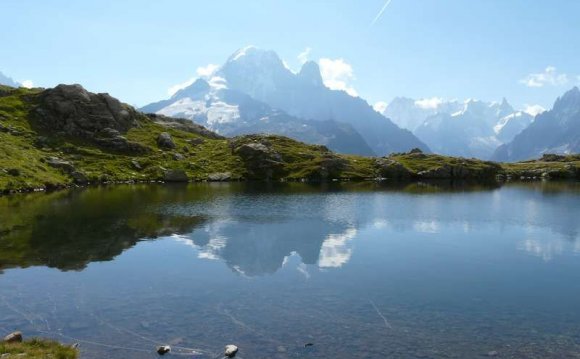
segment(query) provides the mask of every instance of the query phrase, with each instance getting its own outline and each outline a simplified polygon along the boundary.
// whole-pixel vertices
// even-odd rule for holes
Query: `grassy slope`
[[[23,357],[30,359],[44,359],[48,358],[61,359],[73,359],[78,358],[78,354],[77,350],[70,347],[65,346],[53,341],[38,339],[33,339],[20,343],[0,343],[0,357],[4,354],[10,354],[10,357],[19,357],[26,353]]]
[[[232,179],[251,177],[242,158],[233,152],[227,139],[203,138],[203,143],[194,146],[185,141],[202,137],[201,135],[163,127],[143,115],[139,127],[131,129],[126,135],[127,139],[147,146],[152,150],[147,155],[129,155],[109,152],[85,141],[62,137],[55,134],[38,132],[29,115],[35,104],[35,96],[41,90],[33,89],[16,89],[0,86],[0,192],[71,184],[73,180],[68,174],[44,164],[46,157],[56,157],[70,162],[92,182],[150,181],[161,180],[166,169],[183,169],[191,180],[206,180],[210,174],[229,172]],[[321,167],[330,154],[323,147],[304,144],[281,136],[247,136],[240,139],[242,143],[262,138],[271,143],[272,149],[281,155],[284,165],[284,177],[289,180],[314,179],[319,175]],[[390,158],[404,165],[411,173],[411,179],[419,172],[445,166],[463,166],[473,172],[481,171],[489,166],[488,162],[434,155],[416,156],[405,154],[394,154]],[[377,177],[378,172],[375,159],[348,155],[338,155],[348,163],[335,178],[368,179]],[[528,162],[503,165],[503,171],[516,176],[522,171],[548,169],[558,170],[569,164],[580,165],[577,157],[573,162]],[[177,146],[175,150],[162,150],[157,147],[156,138],[160,132],[170,132]],[[40,147],[35,144],[39,136],[47,137],[49,141]],[[185,158],[177,161],[174,157],[178,152]],[[139,163],[140,169],[135,166],[135,162]]]

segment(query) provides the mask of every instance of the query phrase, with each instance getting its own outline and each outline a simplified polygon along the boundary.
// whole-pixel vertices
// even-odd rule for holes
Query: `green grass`
[[[14,357],[20,357],[19,354],[23,357],[29,359],[45,359],[49,358],[58,359],[74,359],[78,358],[78,353],[76,349],[62,345],[60,343],[53,341],[35,338],[21,343],[0,343],[0,357],[4,354],[10,354],[9,358]],[[25,353],[25,357],[21,355]]]
[[[0,85],[0,193],[41,188],[73,185],[73,178],[62,170],[50,167],[45,163],[47,157],[56,157],[69,162],[92,183],[133,181],[142,182],[163,180],[165,170],[183,170],[192,181],[207,180],[212,173],[230,173],[230,179],[262,179],[250,170],[247,163],[232,149],[232,140],[237,145],[258,141],[265,143],[282,158],[282,168],[276,171],[273,180],[318,180],[346,179],[365,180],[380,177],[376,159],[350,155],[337,155],[322,146],[305,144],[282,136],[266,135],[242,136],[233,140],[205,137],[199,134],[166,127],[141,114],[137,125],[124,134],[129,141],[145,146],[148,150],[147,154],[135,155],[112,152],[84,139],[64,137],[37,126],[31,112],[38,103],[39,89],[15,89]],[[487,161],[417,153],[403,153],[389,155],[388,158],[401,164],[408,170],[410,179],[421,179],[420,172],[433,170],[444,166],[465,168],[476,177],[492,177],[497,173],[518,176],[534,171],[550,171],[557,174],[560,170],[563,176],[569,174],[568,165],[580,166],[580,156],[574,156],[548,161],[531,161],[512,164],[496,164]],[[160,132],[169,132],[176,145],[176,149],[166,150],[158,148],[156,140]],[[343,161],[343,166],[329,174],[322,169],[331,161]],[[187,141],[202,138],[201,144],[193,145]]]

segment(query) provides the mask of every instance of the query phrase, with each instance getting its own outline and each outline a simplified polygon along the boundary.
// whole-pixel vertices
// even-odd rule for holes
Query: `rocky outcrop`
[[[245,164],[247,172],[249,178],[254,179],[262,179],[269,180],[275,178],[280,178],[284,176],[284,163],[280,154],[273,150],[269,140],[255,136],[250,138],[251,142],[244,142],[249,139],[244,137],[234,139],[230,142],[230,146],[233,152],[241,157]]]
[[[329,152],[321,159],[320,164],[320,168],[318,174],[321,180],[332,179],[340,178],[343,171],[348,167],[349,163],[347,160],[334,154]]]
[[[217,134],[198,124],[194,123],[190,120],[174,118],[156,114],[147,114],[146,116],[158,124],[165,127],[182,131],[201,135],[201,136],[213,139],[224,139],[224,137]]]
[[[163,178],[165,182],[186,182],[190,181],[186,173],[182,170],[173,169],[171,170],[165,170],[164,173]]]
[[[55,88],[46,90],[38,95],[38,102],[32,113],[36,125],[45,130],[72,137],[78,137],[92,141],[100,146],[119,151],[143,153],[147,152],[147,148],[141,145],[127,141],[122,135],[134,127],[139,126],[138,118],[140,114],[128,105],[124,104],[107,94],[96,94],[88,92],[81,85],[59,85]]]
[[[213,173],[209,175],[208,176],[208,180],[211,181],[217,182],[224,181],[229,181],[232,177],[232,173],[230,172],[224,172],[220,173]]]
[[[378,177],[382,178],[398,180],[409,179],[412,175],[410,171],[403,165],[399,162],[392,159],[386,158],[377,159],[375,163],[377,168]]]

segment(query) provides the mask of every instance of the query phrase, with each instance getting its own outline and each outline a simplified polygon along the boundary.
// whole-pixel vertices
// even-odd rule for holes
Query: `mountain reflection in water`
[[[533,191],[525,197],[499,195],[498,188],[493,186],[451,185],[447,183],[395,185],[356,184],[316,185],[288,184],[271,184],[266,186],[258,184],[194,184],[187,186],[149,186],[143,185],[93,188],[42,194],[32,194],[0,198],[0,270],[17,267],[46,266],[66,270],[81,270],[90,262],[111,260],[140,241],[170,236],[199,250],[199,258],[223,260],[230,268],[247,276],[254,276],[276,272],[290,255],[298,254],[303,264],[326,268],[339,267],[347,263],[352,255],[352,242],[360,228],[370,226],[388,227],[394,230],[436,233],[441,225],[447,223],[462,223],[467,234],[471,226],[496,221],[506,226],[512,224],[547,227],[575,243],[580,225],[575,214],[569,211],[574,200],[569,193],[580,193],[580,186],[575,183],[546,182],[529,184],[513,184],[508,187],[511,192]],[[519,245],[520,249],[548,260],[562,251],[562,243],[545,243],[537,239],[523,239]],[[376,195],[381,193],[389,193],[388,202]],[[355,201],[359,196],[366,196],[369,200]],[[458,195],[469,193],[469,201]]]

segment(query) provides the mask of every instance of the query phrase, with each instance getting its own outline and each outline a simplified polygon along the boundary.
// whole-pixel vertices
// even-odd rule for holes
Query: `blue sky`
[[[47,87],[60,83],[80,83],[91,91],[108,92],[130,104],[141,105],[168,97],[168,88],[194,77],[198,68],[211,64],[222,64],[236,49],[250,44],[275,51],[294,69],[300,66],[299,54],[309,47],[308,58],[315,60],[325,59],[327,80],[335,86],[353,89],[372,104],[398,96],[498,100],[504,96],[519,108],[527,104],[540,104],[549,108],[556,97],[580,82],[580,0],[537,1],[533,0],[393,0],[373,26],[369,26],[387,1],[383,0],[227,0],[198,1],[188,0],[146,1],[1,0],[0,5],[0,47],[0,71],[20,81],[31,80],[35,85]]]

